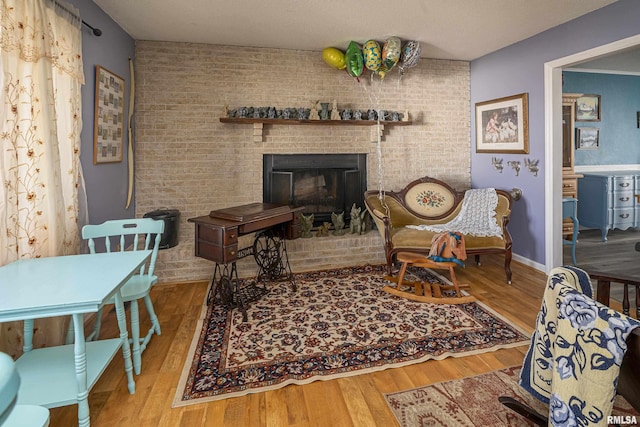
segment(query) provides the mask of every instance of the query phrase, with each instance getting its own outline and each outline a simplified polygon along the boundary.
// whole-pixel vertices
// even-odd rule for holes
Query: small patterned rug
[[[297,291],[292,290],[289,282],[270,283],[268,293],[248,306],[248,322],[242,322],[242,315],[238,309],[229,310],[219,303],[204,306],[176,393],[173,406],[187,405],[281,388],[288,384],[301,384],[337,378],[422,362],[427,360],[481,353],[530,343],[529,337],[479,302],[454,305],[439,305],[413,302],[384,292],[382,288],[390,283],[383,279],[386,266],[365,266],[296,274]],[[423,280],[443,281],[442,277],[435,274],[421,273]]]
[[[512,397],[524,403],[543,415],[548,414],[548,407],[534,398],[518,385],[520,366],[490,372],[483,374],[393,393],[386,394],[385,398],[401,427],[429,426],[438,427],[458,426],[463,427],[472,427],[533,426],[534,424],[497,401],[499,396],[507,396]],[[617,396],[612,414],[634,425],[640,416],[624,398]]]

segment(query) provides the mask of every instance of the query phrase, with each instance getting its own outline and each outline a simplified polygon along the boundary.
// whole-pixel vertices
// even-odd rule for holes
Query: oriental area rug
[[[386,394],[385,398],[401,427],[427,426],[440,427],[456,426],[463,427],[496,427],[509,426],[518,427],[536,425],[500,403],[497,397],[502,396],[512,397],[546,416],[548,407],[536,399],[518,385],[520,366],[490,372],[476,376],[463,378],[398,392]],[[640,420],[640,414],[621,396],[617,395],[612,414],[620,419],[629,421]]]
[[[248,306],[248,322],[243,322],[240,310],[226,308],[218,302],[210,306],[204,306],[176,393],[174,407],[278,389],[290,384],[300,384],[349,376],[454,356],[462,356],[529,344],[529,335],[511,325],[497,314],[479,302],[453,305],[441,305],[415,302],[381,291],[389,282],[383,279],[387,266],[363,266],[296,274],[297,291],[292,290],[290,282],[268,283],[269,292]],[[444,281],[443,277],[420,270],[421,280]]]

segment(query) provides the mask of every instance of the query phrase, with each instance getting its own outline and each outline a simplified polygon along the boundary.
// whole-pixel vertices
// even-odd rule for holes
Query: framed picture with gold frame
[[[575,121],[601,121],[601,96],[593,94],[585,94],[578,98],[576,104],[576,114]]]
[[[475,104],[476,120],[476,153],[504,153],[525,154],[529,153],[528,114],[528,93],[523,93],[517,95],[481,102]]]
[[[121,162],[123,158],[122,151],[123,147],[124,117],[125,83],[123,78],[101,66],[97,64],[96,70],[94,121],[94,164]]]

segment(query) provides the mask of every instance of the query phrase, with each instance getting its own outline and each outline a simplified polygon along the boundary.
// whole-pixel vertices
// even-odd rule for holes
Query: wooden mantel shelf
[[[253,124],[254,130],[254,142],[262,142],[263,128],[264,124],[279,125],[339,125],[362,126],[368,126],[373,127],[372,138],[377,143],[377,136],[375,133],[378,129],[376,120],[310,120],[288,119],[251,118],[235,118],[221,117],[219,121],[223,123],[248,124]],[[411,125],[412,121],[380,121],[379,133],[381,137],[385,126],[404,126]]]
[[[341,125],[364,126],[370,126],[378,124],[376,120],[310,120],[288,119],[251,118],[227,118],[221,117],[219,122],[226,123],[251,124],[254,123],[273,124],[286,125]],[[380,121],[381,125],[385,125],[402,126],[411,125],[412,121]]]

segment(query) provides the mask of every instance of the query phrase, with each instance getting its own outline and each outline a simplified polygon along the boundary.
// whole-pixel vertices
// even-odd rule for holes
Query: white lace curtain
[[[76,254],[79,249],[79,227],[84,221],[79,216],[79,200],[84,203],[85,194],[80,162],[81,100],[81,87],[84,82],[82,55],[81,22],[78,10],[70,5],[57,0],[0,0],[0,82],[2,86],[0,106],[0,266],[19,259]],[[64,319],[54,319],[38,326],[34,338],[34,346],[62,343]],[[16,353],[15,347],[20,341],[21,328],[5,324],[0,331],[0,350]]]

